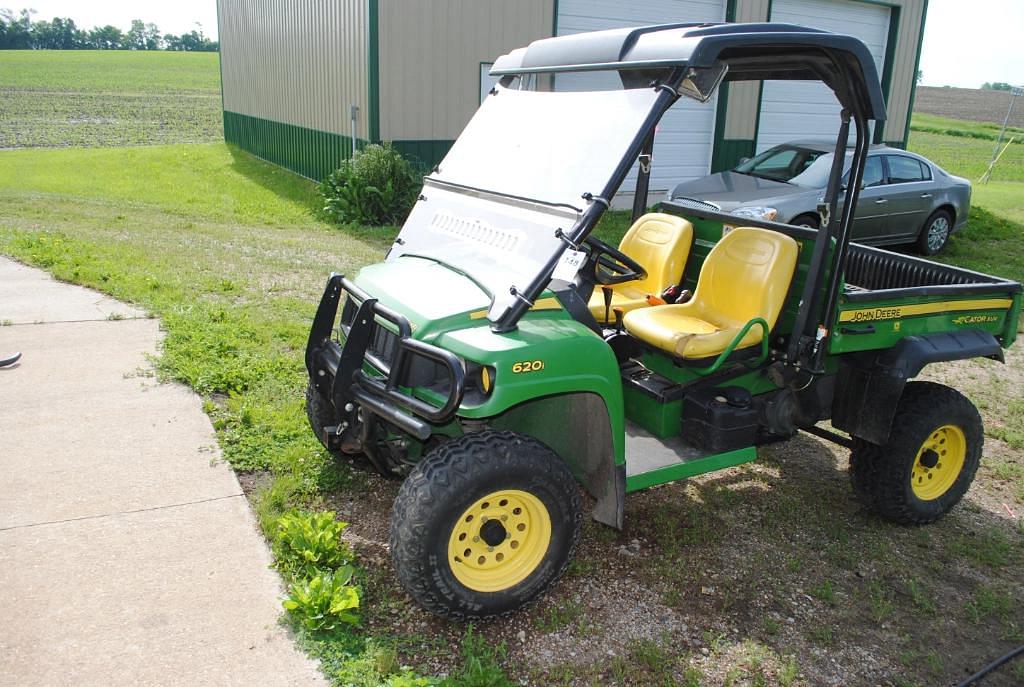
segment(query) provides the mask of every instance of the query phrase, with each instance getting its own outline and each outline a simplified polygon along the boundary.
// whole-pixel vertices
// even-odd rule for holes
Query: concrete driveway
[[[269,567],[271,558],[233,472],[220,459],[213,431],[197,397],[181,385],[155,383],[147,356],[157,352],[159,325],[140,311],[86,289],[57,282],[41,272],[0,257],[0,357],[21,350],[23,359],[0,373],[0,685],[324,685],[315,664],[297,650],[280,624],[280,580]]]

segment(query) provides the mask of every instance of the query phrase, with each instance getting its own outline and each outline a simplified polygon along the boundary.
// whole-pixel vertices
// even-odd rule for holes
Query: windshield
[[[409,254],[436,260],[465,274],[493,297],[488,319],[495,320],[515,299],[510,287],[524,290],[550,258],[565,247],[555,230],[570,231],[587,204],[582,194],[600,195],[658,97],[655,89],[576,92],[520,91],[499,86],[486,99],[434,173],[426,177],[423,191],[388,257],[389,261]]]
[[[733,171],[755,177],[817,188],[812,182],[818,179],[819,160],[830,156],[822,151],[793,145],[783,145],[774,147],[739,165]],[[825,163],[825,182],[828,178],[829,166]],[[804,176],[816,166],[812,174]]]

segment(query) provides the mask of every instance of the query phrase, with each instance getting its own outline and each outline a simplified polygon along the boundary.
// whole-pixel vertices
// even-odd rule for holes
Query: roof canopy
[[[861,110],[867,119],[885,120],[885,104],[873,58],[864,43],[855,37],[787,24],[763,23],[729,24],[670,24],[592,32],[539,40],[498,58],[489,73],[496,76],[533,73],[608,70],[649,70],[676,67],[707,69],[723,64],[728,66],[727,81],[774,80],[821,80],[830,87],[844,107]]]

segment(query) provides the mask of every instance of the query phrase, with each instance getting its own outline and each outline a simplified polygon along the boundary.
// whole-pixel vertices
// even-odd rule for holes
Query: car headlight
[[[741,207],[733,210],[731,214],[742,217],[747,217],[760,220],[771,221],[775,219],[778,213],[776,208],[764,206],[750,206],[746,207]]]

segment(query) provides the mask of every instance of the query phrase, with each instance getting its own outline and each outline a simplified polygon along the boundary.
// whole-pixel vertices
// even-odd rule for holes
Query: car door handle
[[[887,199],[881,198],[880,198],[873,201],[877,204],[883,204],[888,202]]]
[[[924,199],[931,198],[932,196],[932,194],[928,193],[922,193],[920,197]]]

